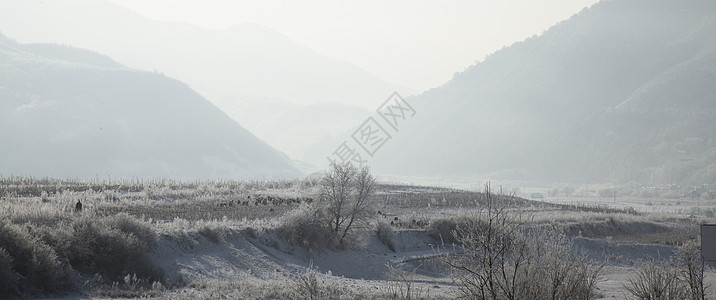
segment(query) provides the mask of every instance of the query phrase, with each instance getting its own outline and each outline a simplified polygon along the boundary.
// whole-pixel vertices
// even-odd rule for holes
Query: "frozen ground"
[[[321,283],[361,295],[383,295],[396,284],[390,275],[388,265],[411,271],[411,283],[432,298],[454,298],[457,286],[439,262],[446,251],[460,251],[456,247],[441,244],[427,234],[428,224],[438,219],[469,215],[472,210],[480,209],[480,194],[459,189],[402,185],[380,185],[374,197],[376,211],[381,210],[370,222],[393,222],[395,252],[378,240],[373,227],[368,226],[350,237],[349,247],[339,250],[307,251],[278,237],[274,230],[284,215],[315,196],[315,185],[309,182],[261,183],[236,183],[230,182],[181,184],[172,182],[130,183],[110,185],[103,183],[52,182],[46,183],[29,180],[25,183],[9,180],[2,207],[17,220],[71,219],[77,216],[71,212],[72,205],[81,198],[86,208],[85,214],[100,216],[123,212],[149,221],[159,235],[159,245],[151,254],[170,280],[170,288],[158,295],[165,299],[185,299],[250,298],[267,290],[288,291],[295,289],[296,280],[310,268],[316,269]],[[639,198],[547,197],[533,201],[508,198],[508,202],[536,226],[545,226],[565,233],[593,260],[607,262],[597,287],[600,297],[623,299],[625,295],[624,285],[635,272],[639,261],[649,259],[667,259],[680,243],[695,238],[699,224],[715,222],[713,218],[680,214],[670,210],[686,209],[694,205],[705,208],[707,203],[692,199],[648,200]],[[209,235],[200,232],[203,227],[211,227],[219,238],[212,241]],[[714,282],[716,274],[708,270],[707,281]],[[270,196],[281,201],[260,202]],[[632,207],[633,211],[606,209]],[[103,296],[87,290],[88,294]]]
[[[279,281],[289,282],[311,265],[320,272],[323,279],[356,291],[372,291],[378,293],[387,289],[389,279],[387,264],[411,270],[417,268],[414,284],[436,298],[452,298],[456,289],[454,282],[444,273],[425,266],[430,264],[431,258],[440,255],[436,242],[421,230],[400,230],[396,232],[396,252],[391,251],[374,236],[363,235],[350,249],[310,253],[279,241],[270,234],[256,235],[243,230],[232,229],[227,232],[222,243],[213,243],[200,236],[187,236],[180,239],[163,237],[154,257],[161,262],[169,276],[175,280],[196,281],[206,277],[226,281]],[[677,248],[672,246],[617,242],[598,239],[575,238],[575,246],[581,248],[593,259],[607,262],[597,287],[600,298],[625,299],[624,285],[629,277],[634,274],[636,262],[650,258],[665,259]],[[203,292],[200,288],[193,287],[183,291],[173,291],[172,293]],[[715,277],[708,273],[706,278],[711,282]]]
[[[396,251],[392,251],[373,235],[363,234],[352,241],[352,245],[346,250],[312,252],[287,244],[268,232],[258,233],[244,229],[228,229],[220,243],[214,243],[199,235],[189,235],[178,238],[163,236],[153,256],[164,268],[166,274],[175,282],[183,281],[190,282],[208,278],[229,281],[291,281],[311,266],[319,271],[324,280],[329,280],[339,285],[354,289],[372,290],[379,292],[387,288],[385,280],[389,279],[387,265],[400,266],[406,269],[413,269],[416,261],[441,254],[434,245],[435,241],[422,231],[414,230],[401,230],[395,235]],[[436,296],[443,295],[447,297],[454,288],[452,281],[443,274],[419,269],[414,279],[417,286],[431,290],[430,294]]]

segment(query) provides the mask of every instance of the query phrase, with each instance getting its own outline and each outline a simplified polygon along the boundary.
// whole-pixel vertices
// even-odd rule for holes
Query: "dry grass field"
[[[588,298],[635,298],[628,288],[647,265],[666,264],[676,271],[683,267],[677,255],[682,248],[697,254],[698,246],[699,224],[715,222],[711,215],[693,214],[696,207],[706,211],[710,204],[689,199],[651,200],[624,198],[613,199],[549,197],[537,200],[447,188],[388,184],[377,184],[370,200],[370,214],[356,224],[345,244],[325,242],[305,218],[315,212],[319,197],[319,181],[242,182],[111,181],[84,181],[10,177],[0,179],[0,277],[3,298],[26,297],[51,297],[205,299],[229,298],[266,299],[448,299],[464,295],[469,281],[455,268],[469,266],[487,250],[469,248],[467,236],[471,229],[478,233],[490,231],[481,225],[491,208],[498,207],[526,247],[535,251],[569,248],[563,254],[584,260],[596,276]],[[708,286],[714,279],[713,270],[706,266],[705,277],[707,296],[715,294]],[[552,270],[541,261],[531,272],[548,272]],[[78,200],[83,204],[82,212],[73,211]],[[504,261],[513,262],[515,258],[511,256]]]

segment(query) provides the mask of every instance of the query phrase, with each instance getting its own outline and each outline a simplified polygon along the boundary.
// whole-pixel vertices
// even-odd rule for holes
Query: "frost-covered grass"
[[[140,220],[124,213],[108,216],[66,216],[60,221],[54,224],[23,219],[24,223],[18,223],[9,216],[4,216],[0,224],[0,251],[4,262],[0,264],[10,267],[0,271],[6,275],[0,285],[4,286],[2,297],[13,297],[49,293],[64,293],[81,289],[83,278],[87,276],[96,275],[95,283],[110,284],[118,281],[130,274],[147,283],[160,282],[164,276],[162,270],[149,257],[149,253],[157,246],[157,235],[148,222]]]
[[[311,256],[328,247],[319,224],[309,222],[317,192],[317,181],[241,182],[224,181],[210,182],[178,182],[170,180],[140,181],[85,181],[6,177],[0,179],[0,298],[53,294],[76,293],[102,297],[156,297],[170,299],[214,299],[218,294],[233,298],[297,299],[302,297],[296,287],[305,274],[290,274],[281,279],[262,278],[251,275],[232,279],[203,275],[179,280],[170,278],[150,256],[160,240],[186,241],[189,248],[201,246],[199,241],[206,241],[218,248],[227,247],[227,235],[238,233],[267,247],[282,251],[290,248],[276,241],[282,239],[296,247],[312,248]],[[528,201],[520,198],[496,195],[496,199],[507,204],[507,209],[520,214],[526,226],[538,226],[563,233],[568,236],[591,238],[624,243],[679,245],[696,237],[699,224],[716,221],[704,216],[687,217],[660,213],[638,213],[632,210]],[[408,229],[424,231],[434,237],[435,245],[455,243],[451,233],[477,210],[485,207],[485,194],[443,188],[379,185],[372,199],[375,214],[360,230],[374,235],[389,251],[399,251],[394,232]],[[365,299],[393,299],[408,283],[398,280],[387,280],[375,285],[347,284],[334,276],[318,273],[324,298]],[[72,211],[77,201],[84,203],[82,212]],[[429,293],[431,299],[451,296]],[[391,282],[403,285],[390,287]]]

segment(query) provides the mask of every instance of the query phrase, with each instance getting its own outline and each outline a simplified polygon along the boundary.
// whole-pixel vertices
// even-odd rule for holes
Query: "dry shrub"
[[[116,229],[127,235],[132,235],[138,239],[142,246],[141,250],[148,252],[157,246],[157,240],[158,238],[156,233],[149,223],[140,220],[126,213],[121,213],[109,216],[101,220],[105,225],[107,227]]]
[[[0,270],[1,289],[3,298],[8,297],[24,296],[29,294],[48,293],[55,293],[74,289],[73,278],[67,266],[61,263],[54,249],[29,232],[33,228],[29,224],[25,227],[2,220],[0,225]]]
[[[429,294],[429,289],[425,288],[416,287],[416,272],[419,267],[409,270],[405,270],[406,265],[399,265],[395,267],[387,263],[388,273],[388,279],[389,283],[384,292],[386,298],[394,300],[428,299],[430,299]]]
[[[520,215],[507,210],[504,204],[493,201],[487,186],[486,191],[488,205],[478,212],[464,224],[458,225],[453,235],[462,247],[462,251],[449,256],[445,261],[453,270],[459,285],[461,297],[472,299],[592,299],[597,278],[603,264],[595,264],[584,256],[575,252],[572,242],[563,235],[541,229],[527,229]]]
[[[306,269],[304,273],[295,277],[293,282],[294,296],[295,299],[309,299],[313,300],[322,299],[336,299],[341,298],[341,296],[347,293],[343,288],[333,283],[323,281],[318,279],[318,272],[312,265]]]
[[[457,228],[457,221],[452,218],[442,218],[438,219],[431,220],[428,226],[427,231],[428,235],[435,240],[442,243],[453,244],[458,242],[456,238],[452,234]]]
[[[442,218],[432,219],[427,227],[427,234],[432,238],[442,244],[455,244],[459,242],[453,234],[453,233],[457,228],[461,226],[465,226],[470,220],[466,217],[451,217],[449,218]]]
[[[638,299],[686,299],[685,287],[679,279],[679,270],[668,261],[655,262],[651,261],[646,263],[642,264],[636,275],[630,278],[624,287],[630,294]]]
[[[705,299],[704,273],[705,269],[704,261],[697,243],[693,241],[682,246],[669,260],[657,261],[652,260],[641,263],[636,275],[632,276],[624,287],[631,295],[638,299],[663,299],[690,300]]]
[[[83,273],[90,274],[98,273],[113,281],[118,281],[128,274],[137,274],[140,278],[152,281],[159,281],[163,279],[163,271],[150,260],[149,253],[157,244],[157,237],[148,223],[141,221],[126,214],[119,214],[100,219],[80,218],[74,221],[68,230],[66,230],[58,248],[66,254],[72,267]]]
[[[391,225],[384,221],[379,221],[376,226],[376,234],[379,240],[385,245],[392,251],[396,252],[394,239],[395,235]]]
[[[19,292],[17,288],[18,277],[20,277],[13,271],[12,266],[13,260],[11,256],[2,248],[0,248],[0,297],[6,298],[19,296]]]
[[[293,244],[308,249],[321,250],[334,246],[335,233],[329,228],[321,209],[314,205],[308,204],[302,204],[299,208],[286,214],[277,229],[278,234]]]
[[[705,291],[706,287],[704,283],[705,262],[702,255],[699,241],[690,241],[681,246],[676,253],[676,262],[679,267],[680,265],[680,275],[685,284],[688,288],[690,295],[690,299],[705,299]]]
[[[294,288],[297,296],[302,299],[320,299],[324,297],[323,293],[322,288],[319,283],[316,275],[317,271],[313,268],[309,267],[304,274],[301,274],[295,278],[294,283]]]
[[[223,242],[224,236],[224,234],[223,229],[216,227],[210,227],[209,225],[205,225],[198,230],[199,233],[205,237],[210,241],[215,244],[219,244],[219,243]]]

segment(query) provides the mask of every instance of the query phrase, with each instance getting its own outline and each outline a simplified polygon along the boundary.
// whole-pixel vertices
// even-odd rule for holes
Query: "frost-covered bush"
[[[422,299],[430,299],[429,289],[418,287],[416,283],[417,281],[417,268],[405,270],[406,265],[402,264],[394,266],[387,264],[388,272],[387,276],[388,284],[384,291],[384,297],[388,299],[399,300]]]
[[[630,294],[638,299],[687,299],[686,294],[686,288],[679,279],[679,270],[667,261],[657,262],[647,262],[642,264],[636,274],[629,278],[627,283],[623,286]]]
[[[74,287],[70,270],[60,262],[54,249],[29,232],[30,226],[25,227],[0,220],[0,282],[1,287],[0,294],[3,298],[30,294],[45,293],[54,293],[73,289]]]
[[[319,279],[319,275],[317,270],[311,266],[308,267],[303,274],[299,274],[293,279],[293,286],[295,299],[309,299],[313,300],[332,299],[338,299],[343,297],[341,296],[346,296],[351,297],[344,288],[332,282]]]
[[[199,228],[198,232],[205,237],[210,241],[213,243],[218,244],[222,242],[224,238],[224,234],[223,229],[215,226],[214,226],[205,225],[200,228]]]
[[[465,217],[450,217],[448,218],[438,218],[430,220],[430,222],[427,227],[427,232],[430,237],[437,241],[442,243],[449,244],[457,243],[458,241],[452,233],[460,226],[464,226],[469,220]]]
[[[142,250],[147,252],[156,247],[158,238],[156,233],[149,223],[140,220],[126,213],[121,213],[109,216],[101,220],[106,227],[116,229],[126,234],[135,236],[140,241],[142,246]]]
[[[62,232],[57,246],[61,252],[66,254],[69,262],[72,267],[83,273],[92,274],[98,273],[113,281],[118,281],[128,274],[137,274],[140,278],[155,281],[163,280],[163,272],[149,259],[149,253],[157,244],[157,237],[147,223],[143,222],[125,214],[120,214],[99,219],[89,218],[80,218],[74,221],[67,229]]]
[[[628,292],[637,299],[705,299],[705,295],[706,287],[704,281],[705,265],[701,253],[700,248],[695,241],[691,241],[680,247],[673,257],[667,260],[658,261],[650,260],[640,263],[637,272],[629,278],[624,287]]]
[[[395,252],[395,246],[394,237],[395,235],[391,226],[387,222],[383,221],[379,221],[376,226],[376,234],[379,240],[391,250]]]
[[[452,267],[461,298],[472,299],[594,299],[593,291],[602,265],[594,263],[576,252],[571,241],[561,234],[534,227],[527,226],[519,214],[507,210],[504,203],[494,202],[487,187],[487,206],[478,211],[466,222],[458,225],[453,234],[463,250],[446,258],[445,262]]]
[[[328,226],[322,211],[316,205],[304,204],[295,210],[286,214],[282,219],[280,224],[277,229],[280,236],[292,243],[300,246],[306,249],[325,249],[333,246],[335,235]]]
[[[371,199],[375,186],[375,180],[367,167],[358,169],[349,163],[344,164],[332,164],[319,183],[318,200],[311,203],[306,203],[283,216],[277,231],[285,239],[306,249],[323,249],[338,246],[345,246],[345,238],[356,228],[367,223],[369,217],[372,213],[371,204]]]
[[[18,274],[15,273],[12,268],[13,258],[2,248],[0,248],[0,297],[5,298],[13,297],[19,295],[19,291],[17,289]]]

